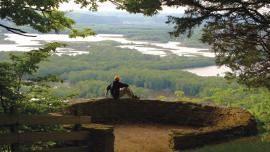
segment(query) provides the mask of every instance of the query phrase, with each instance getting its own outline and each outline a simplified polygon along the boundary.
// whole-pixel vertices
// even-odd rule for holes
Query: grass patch
[[[212,146],[207,146],[203,148],[195,150],[190,150],[184,152],[266,152],[270,150],[270,143],[269,141],[265,142],[259,141],[255,142],[249,141],[251,142],[237,143],[223,144]]]

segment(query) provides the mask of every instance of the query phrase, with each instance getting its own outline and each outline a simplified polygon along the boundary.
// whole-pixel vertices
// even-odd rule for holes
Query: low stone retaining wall
[[[89,125],[82,125],[81,129],[84,130],[86,130],[90,132],[90,135],[89,135],[91,138],[87,144],[91,150],[91,152],[114,152],[114,139],[115,139],[113,131],[114,131],[113,127],[112,126],[96,124],[93,124]]]
[[[189,149],[209,144],[213,144],[240,137],[255,135],[257,132],[256,123],[250,113],[245,110],[238,108],[231,108],[212,106],[186,102],[167,102],[155,100],[140,100],[122,99],[120,100],[104,99],[98,100],[82,100],[71,102],[69,110],[74,114],[90,115],[92,117],[92,121],[98,123],[114,123],[125,122],[136,123],[151,123],[149,122],[164,124],[170,124],[182,126],[189,126],[199,128],[195,131],[189,132],[182,132],[179,130],[170,130],[170,147],[172,151],[176,151],[185,149]]]
[[[171,130],[170,135],[170,148],[174,151],[189,149],[203,146],[209,144],[214,144],[223,142],[242,137],[256,135],[257,133],[256,122],[253,118],[251,114],[245,110],[238,108],[232,108],[218,107],[219,111],[218,109],[214,114],[212,118],[212,125],[198,129],[197,131],[189,132],[182,133],[181,131],[177,130]]]

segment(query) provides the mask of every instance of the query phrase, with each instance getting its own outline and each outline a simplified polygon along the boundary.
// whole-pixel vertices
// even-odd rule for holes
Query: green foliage
[[[158,0],[153,1],[145,0],[135,1],[131,0],[129,1],[120,1],[121,4],[124,5],[126,10],[133,13],[143,13],[147,15],[155,14],[160,9],[159,6],[163,5],[171,7],[178,7],[183,6],[188,7],[183,16],[170,16],[167,23],[171,23],[175,25],[175,30],[171,34],[178,37],[181,34],[186,34],[191,37],[193,28],[204,24],[202,37],[202,41],[211,45],[217,55],[216,60],[217,64],[221,65],[225,65],[231,68],[233,72],[227,74],[227,79],[232,79],[236,78],[239,82],[252,87],[266,87],[270,89],[269,63],[270,41],[270,13],[269,8],[270,2],[266,0],[255,2],[253,0],[239,1],[230,1],[218,0],[209,2],[208,0],[194,1],[181,0],[177,1],[167,0],[161,2]]]
[[[46,60],[54,51],[55,53],[57,47],[63,46],[63,44],[57,43],[51,43],[46,45],[42,48],[21,54],[10,54],[10,59],[6,61],[1,62],[0,65],[0,114],[16,115],[27,114],[25,115],[38,114],[47,114],[53,112],[61,112],[65,105],[63,102],[66,98],[66,96],[58,97],[54,96],[52,88],[53,84],[58,80],[56,76],[48,75],[44,77],[39,77],[35,75],[39,67],[40,62]],[[63,130],[63,128],[56,126],[50,126],[46,127],[42,126],[13,125],[8,126],[0,126],[0,134],[14,133],[30,131],[46,131]],[[30,145],[21,145],[14,149],[14,145],[6,146],[1,145],[0,150],[8,152],[13,151],[23,151],[24,148],[26,152],[31,150],[30,149],[36,150],[38,148],[50,147],[52,143],[52,142],[45,143],[37,143]]]
[[[164,101],[168,98],[165,96],[158,96],[158,98],[156,99],[163,101]]]
[[[11,54],[10,57],[10,61],[0,63],[0,101],[1,105],[0,112],[2,113],[11,114],[18,113],[23,113],[27,111],[25,107],[31,105],[26,105],[29,101],[32,105],[37,102],[31,102],[30,99],[35,98],[41,100],[41,96],[44,95],[43,98],[46,98],[46,102],[55,101],[50,99],[45,95],[49,95],[48,88],[44,83],[44,79],[40,78],[34,79],[33,75],[39,67],[39,63],[44,60],[50,56],[51,52],[55,51],[57,47],[62,46],[62,44],[56,43],[52,43],[47,45],[43,48],[25,53],[21,55],[17,55]],[[52,109],[56,108],[58,106],[53,106]],[[38,95],[40,98],[36,98]]]
[[[79,97],[89,98],[92,97],[97,97],[104,96],[105,92],[105,89],[108,84],[106,82],[98,80],[89,80],[87,81],[81,81],[78,83],[77,83],[75,87],[79,89],[80,91]]]
[[[228,79],[232,79],[236,78],[239,82],[247,85],[251,87],[258,87],[262,86],[270,89],[269,79],[270,80],[268,67],[269,67],[268,60],[269,62],[269,46],[270,42],[269,35],[269,31],[263,28],[259,31],[257,26],[252,24],[233,20],[233,21],[222,22],[217,25],[211,24],[205,29],[203,37],[204,41],[208,42],[218,54],[216,60],[219,65],[226,65],[230,67],[235,73],[228,73],[227,76]],[[217,31],[215,35],[209,34],[213,31]],[[264,25],[257,25],[262,26]]]
[[[70,38],[83,37],[84,38],[91,35],[95,35],[96,33],[91,30],[93,29],[86,28],[88,29],[84,29],[84,31],[80,31],[75,29],[73,29],[69,35]]]
[[[118,48],[116,42],[105,41],[107,42],[92,43],[89,51],[89,55],[85,55],[73,57],[65,56],[60,57],[56,56],[51,57],[49,62],[42,63],[39,72],[40,76],[45,76],[49,74],[57,74],[69,84],[69,88],[73,88],[82,92],[87,92],[87,87],[81,87],[78,89],[80,82],[92,80],[98,80],[106,84],[110,83],[115,73],[116,74],[120,74],[124,81],[139,88],[141,88],[158,91],[168,90],[173,92],[177,90],[183,90],[187,96],[198,96],[201,91],[205,88],[215,86],[226,86],[226,81],[220,78],[214,78],[210,81],[206,78],[202,78],[189,73],[181,71],[181,69],[193,67],[210,65],[214,63],[211,58],[199,57],[190,58],[173,56],[162,58],[156,56],[144,55],[136,51]],[[147,91],[144,93],[145,97],[150,97],[151,93]],[[73,43],[72,45],[75,50],[78,44]],[[103,95],[104,92],[99,91],[98,95]],[[85,93],[80,95],[80,97],[85,97]],[[98,86],[104,89],[103,84]],[[97,95],[92,94],[92,97],[96,97]],[[80,50],[84,50],[86,48],[80,48]],[[90,97],[91,92],[86,97]],[[80,46],[85,46],[84,44],[80,44]]]
[[[52,95],[50,96],[64,98],[68,97],[66,98],[71,98],[79,96],[80,91],[76,88],[74,87],[70,87],[70,86],[63,83],[59,84],[55,84],[56,87],[53,89],[52,90]]]
[[[115,0],[118,2],[122,3],[121,6],[122,9],[125,9],[130,12],[137,13],[143,13],[145,15],[152,15],[158,13],[158,10],[162,10],[162,6],[161,8],[162,2],[159,0],[139,0],[141,1],[135,0],[124,0],[126,1],[119,0]]]
[[[266,142],[260,141],[250,141],[246,142],[236,143],[222,144],[213,146],[209,146],[196,150],[188,150],[184,152],[265,152],[269,150],[270,146],[270,142],[264,141]]]
[[[209,94],[205,95],[205,99],[207,100],[211,100],[220,105],[230,106],[237,107],[241,107],[246,109],[250,111],[255,117],[258,121],[259,126],[261,130],[261,132],[270,131],[270,111],[269,113],[270,105],[270,93],[267,89],[263,88],[257,89],[248,89],[245,87],[237,87],[237,88],[215,89],[211,89]]]
[[[184,92],[180,90],[176,91],[175,90],[175,94],[177,98],[182,99],[180,98],[184,97]]]
[[[1,5],[0,12],[0,18],[3,20],[7,19],[12,22],[17,26],[29,26],[34,29],[38,31],[43,33],[47,33],[52,31],[57,32],[63,31],[67,29],[73,29],[72,26],[76,23],[72,19],[68,18],[64,12],[58,10],[60,5],[65,2],[69,2],[71,0],[61,0],[39,1],[23,1],[19,0],[15,1],[5,0],[1,0],[0,5]],[[18,34],[26,36],[32,36],[26,34],[26,32],[20,29],[10,27],[1,23],[0,27],[4,28],[9,31]],[[84,0],[76,0],[76,2],[81,4],[83,8],[84,7],[96,8],[96,1],[92,1],[88,2]],[[85,36],[94,34],[88,28],[83,32],[72,32],[72,35],[76,34]]]

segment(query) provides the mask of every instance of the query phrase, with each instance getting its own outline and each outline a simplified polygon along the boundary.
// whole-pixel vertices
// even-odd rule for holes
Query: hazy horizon
[[[127,12],[123,10],[116,9],[116,6],[110,2],[105,2],[103,3],[99,3],[98,12]],[[64,3],[60,5],[60,10],[65,11],[71,11],[69,10],[76,11],[90,11],[86,8],[80,8],[80,5],[76,4],[72,1],[68,3]],[[176,8],[168,7],[164,6],[162,11],[158,12],[161,13],[173,13],[180,14],[184,13],[185,8],[184,7],[180,7]]]

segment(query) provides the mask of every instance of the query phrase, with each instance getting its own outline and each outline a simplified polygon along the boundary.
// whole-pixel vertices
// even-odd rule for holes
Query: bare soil
[[[115,152],[168,152],[169,150],[169,130],[174,129],[180,129],[184,131],[182,132],[189,130],[194,130],[195,128],[182,127],[169,125],[151,124],[116,124],[115,126],[114,124],[115,146]]]

